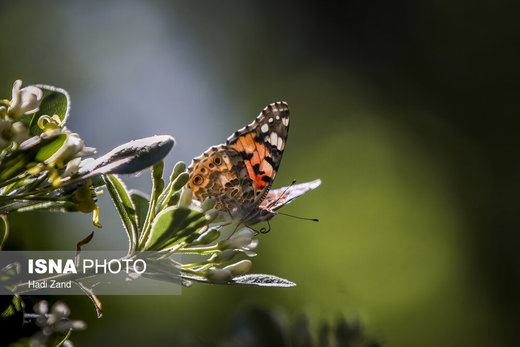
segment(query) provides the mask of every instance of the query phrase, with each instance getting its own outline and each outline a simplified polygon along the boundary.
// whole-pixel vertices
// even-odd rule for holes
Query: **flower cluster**
[[[4,213],[31,208],[64,208],[86,212],[94,212],[94,224],[98,225],[98,209],[94,201],[96,194],[90,181],[82,181],[71,182],[71,178],[78,172],[81,158],[96,153],[94,148],[87,147],[79,135],[68,130],[65,125],[69,109],[69,97],[65,90],[45,85],[35,85],[22,88],[22,80],[16,80],[13,86],[11,100],[2,100],[0,108],[0,212]],[[78,202],[76,190],[86,185],[90,193],[87,199]],[[63,188],[60,192],[55,189]]]
[[[22,80],[16,80],[12,89],[12,100],[3,100],[1,103],[5,105],[0,106],[0,150],[3,150],[10,146],[18,146],[24,141],[30,137],[29,127],[26,121],[22,120],[22,116],[33,114],[38,111],[42,100],[43,94],[42,90],[38,87],[32,86],[21,88],[22,84]]]
[[[0,214],[38,209],[58,210],[71,212],[76,211],[87,213],[93,212],[93,224],[99,227],[99,209],[96,203],[96,196],[101,192],[96,190],[102,184],[101,175],[112,173],[129,173],[142,170],[165,156],[173,145],[173,139],[169,136],[158,136],[129,142],[116,148],[98,159],[85,158],[95,153],[95,149],[87,146],[78,134],[72,132],[65,126],[69,113],[70,102],[68,93],[62,89],[46,85],[35,85],[22,88],[22,82],[18,79],[13,86],[11,100],[0,100]]]
[[[34,322],[40,329],[30,338],[30,346],[52,346],[56,345],[73,346],[71,341],[68,339],[71,332],[86,329],[86,323],[82,321],[69,319],[70,311],[69,307],[64,302],[57,302],[49,309],[48,301],[42,300],[34,306],[35,315],[27,315],[26,318],[34,318]]]

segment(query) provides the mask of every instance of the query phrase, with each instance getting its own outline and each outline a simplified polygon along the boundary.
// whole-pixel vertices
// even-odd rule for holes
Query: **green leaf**
[[[8,340],[2,339],[2,343],[8,345],[9,343],[15,341],[9,341],[9,338],[15,338],[21,336],[23,327],[24,320],[23,303],[20,297],[15,295],[11,296],[5,295],[0,295],[0,327],[3,332],[10,332],[5,336]]]
[[[93,177],[98,175],[115,174],[127,174],[140,171],[162,160],[170,151],[174,145],[174,138],[168,135],[158,135],[150,137],[131,141],[115,148],[101,157],[94,160],[81,168],[78,174],[86,178]]]
[[[161,160],[152,166],[151,172],[152,176],[152,192],[151,201],[153,206],[157,206],[158,199],[164,189],[164,181],[162,177],[164,165],[164,162]]]
[[[30,129],[32,134],[37,135],[42,134],[42,129],[39,128],[37,123],[40,116],[45,115],[52,117],[53,115],[57,115],[61,121],[66,121],[68,117],[70,109],[70,97],[67,91],[63,89],[48,85],[34,85],[43,90],[43,97],[38,111],[32,117],[30,121]]]
[[[8,234],[8,225],[6,216],[0,216],[0,250],[1,250],[7,238]]]
[[[3,182],[16,176],[25,171],[29,163],[34,163],[33,159],[37,149],[32,148],[27,151],[17,151],[11,154],[2,160],[0,167],[0,182]]]
[[[17,202],[11,205],[3,206],[0,211],[13,212],[17,212],[40,211],[63,212],[77,212],[78,210],[76,204],[71,202],[63,201],[46,201],[44,202],[26,201],[21,202],[23,203]]]
[[[235,284],[256,286],[271,287],[292,287],[297,285],[293,282],[283,278],[268,274],[249,274],[244,276],[235,277],[232,282]]]
[[[181,189],[189,178],[188,174],[186,173],[187,178],[182,178],[178,177],[186,170],[186,166],[184,162],[181,161],[176,163],[171,174],[169,183],[159,197],[157,201],[161,202],[160,210],[167,206],[171,206],[177,203],[179,195],[178,197],[172,199],[173,194],[174,194]],[[186,181],[182,182],[185,179]]]
[[[52,138],[52,141],[41,146],[35,156],[35,160],[39,162],[43,162],[51,158],[54,154],[60,150],[66,141],[68,134],[62,133]]]
[[[129,239],[129,252],[135,250],[137,241],[138,229],[138,224],[136,208],[131,198],[129,193],[121,180],[116,175],[106,175],[104,178],[107,189],[117,209]]]
[[[136,209],[137,220],[138,222],[138,230],[142,230],[148,209],[149,203],[148,197],[144,193],[137,190],[131,190],[130,193],[131,198]]]
[[[178,176],[180,174],[186,170],[186,165],[184,162],[180,161],[176,163],[172,171],[172,173],[170,177],[170,182],[173,182]]]
[[[21,338],[15,342],[12,343],[7,346],[11,347],[31,347],[31,342],[30,338],[26,337],[22,337],[24,338]]]
[[[21,266],[19,262],[14,262],[10,264],[3,264],[4,267],[0,269],[0,296],[4,295],[7,293],[9,294],[13,292],[13,288],[21,281],[19,277],[21,270]]]
[[[14,315],[18,312],[22,312],[22,301],[19,296],[14,295],[10,298],[9,297],[5,298],[1,298],[3,299],[0,303],[0,316],[2,319],[13,316]]]
[[[183,239],[194,233],[208,223],[204,213],[188,207],[180,207],[174,206],[165,209],[157,215],[152,226],[151,234],[146,242],[145,250],[155,251],[165,249],[172,247],[175,243],[183,241]]]
[[[23,142],[20,149],[10,154],[1,161],[0,168],[0,182],[13,178],[26,170],[31,168],[38,164],[38,162],[46,160],[62,147],[67,135],[61,133],[60,135],[42,140],[38,135],[26,141],[26,142],[30,141],[31,145],[25,147]]]
[[[250,274],[237,277],[233,278],[231,281],[223,283],[216,283],[208,281],[206,278],[198,275],[185,273],[183,272],[181,275],[183,279],[205,283],[232,285],[258,286],[263,287],[292,287],[296,286],[296,283],[280,277],[268,274]]]
[[[189,175],[187,172],[183,172],[176,178],[173,184],[173,191],[178,191],[183,188],[186,183],[187,183],[189,179]]]

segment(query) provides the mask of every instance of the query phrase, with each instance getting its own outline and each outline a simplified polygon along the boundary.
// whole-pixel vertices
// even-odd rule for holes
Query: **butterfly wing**
[[[192,190],[194,199],[202,202],[209,197],[215,197],[217,201],[216,208],[222,210],[232,210],[234,206],[247,204],[253,198],[254,194],[252,182],[247,175],[247,170],[239,154],[235,150],[230,150],[224,145],[212,147],[201,156],[194,159],[188,170],[190,177],[188,183],[188,187]]]
[[[240,218],[247,219],[250,214],[255,211],[267,194],[278,170],[287,138],[289,122],[289,112],[288,105],[284,102],[277,102],[267,106],[252,123],[241,129],[228,138],[226,144],[210,148],[201,156],[194,159],[188,171],[190,178],[188,184],[193,193],[194,198],[201,201],[210,196],[217,198],[217,209],[229,211],[233,218]]]
[[[256,119],[250,124],[236,132],[228,138],[226,143],[227,147],[238,152],[242,158],[250,179],[252,180],[254,191],[255,199],[259,205],[267,194],[272,184],[280,165],[288,134],[289,126],[289,109],[287,103],[283,102],[277,102],[266,106]]]
[[[317,179],[312,181],[294,185],[288,187],[284,187],[277,189],[270,190],[266,197],[262,202],[259,207],[266,210],[271,211],[275,211],[288,204],[293,200],[298,197],[316,188],[321,184],[321,180]]]

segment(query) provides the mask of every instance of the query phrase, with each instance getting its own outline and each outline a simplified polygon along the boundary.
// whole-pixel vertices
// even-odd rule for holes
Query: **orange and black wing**
[[[230,149],[235,150],[242,159],[248,175],[252,182],[257,206],[265,198],[272,184],[280,165],[288,134],[289,126],[289,109],[287,103],[283,102],[276,102],[265,107],[254,122],[239,130],[227,139],[226,146]]]
[[[246,210],[255,210],[266,196],[278,170],[287,138],[289,122],[289,112],[288,105],[284,102],[277,102],[267,106],[252,123],[237,131],[227,139],[226,144],[212,147],[202,155],[194,159],[188,171],[190,178],[188,184],[193,193],[195,199],[201,201],[210,196],[217,198],[216,208],[229,211],[233,215],[239,217]]]

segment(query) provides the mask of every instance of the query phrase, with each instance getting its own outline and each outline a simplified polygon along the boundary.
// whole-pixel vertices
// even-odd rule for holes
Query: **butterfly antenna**
[[[284,215],[287,216],[298,219],[312,221],[319,222],[319,219],[315,218],[309,218],[301,217],[284,213],[280,212],[276,212],[276,214]]]
[[[293,179],[292,183],[288,186],[286,188],[280,196],[274,201],[270,203],[267,207],[268,208],[269,208],[277,203],[280,199],[284,197],[284,196],[291,186],[292,186],[296,183],[296,179]]]

